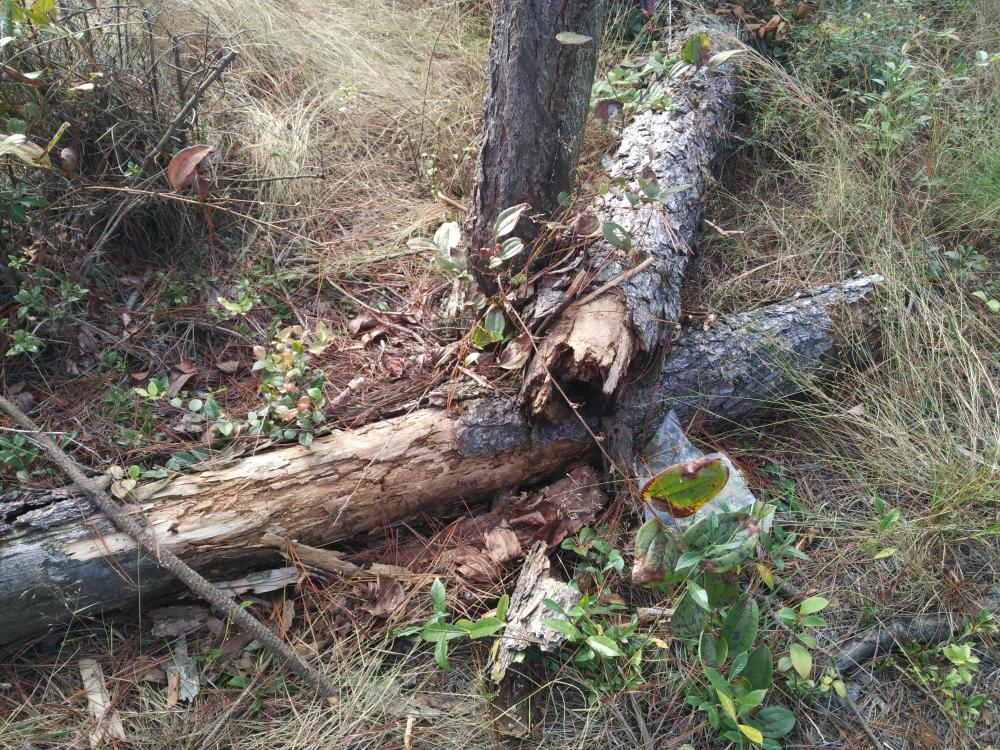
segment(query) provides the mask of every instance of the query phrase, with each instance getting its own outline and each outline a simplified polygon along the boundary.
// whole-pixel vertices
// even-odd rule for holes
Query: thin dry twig
[[[171,121],[161,139],[147,155],[141,165],[141,172],[146,174],[155,159],[173,136],[177,129],[195,107],[203,94],[213,82],[219,78],[223,72],[238,55],[237,51],[231,49],[209,70],[203,81]]]

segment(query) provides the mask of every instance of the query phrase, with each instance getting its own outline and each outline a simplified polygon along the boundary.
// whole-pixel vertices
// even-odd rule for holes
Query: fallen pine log
[[[275,548],[266,546],[265,535],[291,536],[306,544],[323,544],[382,529],[395,522],[431,514],[439,520],[499,491],[527,485],[562,474],[593,451],[593,440],[578,419],[559,425],[532,425],[508,398],[484,396],[449,412],[428,408],[317,440],[311,449],[293,445],[246,458],[225,468],[174,477],[137,488],[132,504],[160,544],[212,577],[279,559]],[[803,384],[836,358],[834,327],[869,295],[879,279],[867,278],[822,288],[747,313],[722,317],[709,331],[695,326],[685,333],[665,361],[657,382],[628,389],[615,420],[637,432],[657,425],[671,408],[683,419],[698,413],[711,420],[739,420],[755,409],[802,390]],[[178,590],[178,584],[150,558],[137,553],[133,540],[120,533],[81,496],[70,489],[42,494],[26,494],[0,505],[0,643],[10,643],[76,617],[128,609]],[[598,430],[598,415],[590,415],[591,430]]]
[[[655,84],[670,103],[658,111],[640,111],[622,131],[622,140],[608,172],[611,178],[622,183],[596,199],[591,207],[598,226],[620,238],[614,243],[602,239],[588,249],[581,272],[568,287],[582,291],[575,300],[564,287],[569,280],[550,275],[539,288],[532,313],[533,320],[544,320],[545,335],[526,371],[522,401],[531,417],[564,422],[569,416],[558,390],[581,392],[607,403],[620,396],[629,375],[657,358],[676,333],[684,275],[702,223],[704,196],[733,126],[738,88],[736,72],[732,63],[691,69],[678,77],[661,76]],[[718,22],[707,30],[713,39],[713,50],[725,49],[733,30]]]

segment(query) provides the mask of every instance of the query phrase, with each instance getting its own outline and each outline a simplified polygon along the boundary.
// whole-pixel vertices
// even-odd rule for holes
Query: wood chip
[[[102,748],[115,741],[126,739],[124,728],[118,714],[112,707],[101,666],[94,659],[80,659],[78,663],[79,669],[88,700],[89,710],[96,726],[89,736],[91,748]]]

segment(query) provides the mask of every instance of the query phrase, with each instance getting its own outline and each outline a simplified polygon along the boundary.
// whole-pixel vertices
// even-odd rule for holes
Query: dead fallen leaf
[[[195,605],[175,606],[156,609],[150,614],[153,622],[151,633],[155,638],[171,638],[180,636],[195,630],[205,625],[211,615],[205,607]]]
[[[70,174],[75,173],[79,166],[79,156],[77,151],[71,147],[64,147],[59,153],[62,169],[65,173]]]
[[[498,564],[502,564],[510,560],[520,558],[524,553],[517,537],[510,528],[498,527],[487,532],[484,536],[486,550],[492,560]]]
[[[194,145],[180,150],[170,161],[167,168],[167,178],[169,183],[174,190],[179,190],[191,181],[195,174],[195,170],[202,160],[214,149],[210,146],[204,145]]]
[[[295,605],[294,600],[287,598],[283,602],[281,608],[278,625],[279,634],[282,639],[286,639],[295,617]]]
[[[140,678],[141,681],[162,685],[167,682],[167,677],[165,671],[159,668],[153,668],[144,672]]]
[[[233,374],[239,369],[239,363],[235,360],[224,360],[216,363],[217,369],[226,374]]]
[[[379,574],[375,599],[372,603],[365,605],[363,609],[376,617],[387,618],[395,612],[406,599],[406,591],[397,579]]]
[[[366,311],[349,320],[346,327],[351,336],[355,336],[376,326],[378,322],[376,318]]]
[[[167,398],[172,398],[177,396],[180,391],[184,386],[195,374],[194,372],[183,372],[173,369],[169,377],[166,393]]]

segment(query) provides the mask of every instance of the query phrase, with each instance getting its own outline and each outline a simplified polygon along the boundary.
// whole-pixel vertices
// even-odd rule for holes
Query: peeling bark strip
[[[688,77],[662,82],[671,100],[671,107],[661,112],[643,111],[624,129],[621,144],[610,171],[612,178],[625,178],[628,192],[642,196],[638,178],[655,179],[660,188],[688,187],[666,198],[666,203],[640,203],[633,209],[621,189],[598,198],[592,208],[602,222],[614,222],[626,229],[633,247],[626,253],[603,241],[591,248],[586,263],[593,276],[592,289],[612,283],[614,287],[593,299],[574,303],[562,312],[539,346],[539,351],[527,370],[522,400],[531,416],[555,422],[569,417],[551,378],[556,377],[564,390],[588,395],[608,404],[621,389],[622,379],[639,355],[654,356],[668,341],[680,316],[680,296],[684,275],[703,216],[703,197],[732,128],[737,90],[736,76],[731,64],[694,70]],[[563,297],[543,288],[538,294],[547,304],[534,312],[536,319],[546,316],[561,303]],[[713,27],[713,52],[720,47],[727,31]]]
[[[559,474],[579,462],[593,447],[580,423],[532,426],[506,398],[484,398],[468,403],[459,415],[428,409],[316,440],[312,449],[292,446],[243,459],[228,468],[181,476],[140,487],[134,503],[159,542],[209,575],[219,576],[279,557],[264,538],[268,534],[291,536],[306,544],[322,544],[381,529],[387,524],[429,513],[439,518],[504,489],[528,484]],[[873,290],[876,278],[816,290],[749,313],[722,318],[710,332],[693,327],[666,360],[659,383],[631,390],[616,419],[637,431],[656,426],[671,407],[684,419],[701,410],[710,419],[739,419],[754,409],[801,390],[804,380],[821,369],[833,349],[833,321]],[[146,602],[177,590],[177,583],[144,556],[81,497],[63,492],[32,496],[0,506],[0,643],[12,642],[72,617],[133,607],[141,598]]]
[[[558,207],[557,194],[570,189],[579,152],[596,64],[604,0],[505,0],[495,3],[483,115],[484,133],[474,178],[467,232],[474,272],[481,287],[493,289],[492,275],[477,249],[493,243],[492,224],[501,210],[526,201],[534,211],[549,213]],[[571,32],[592,38],[580,44],[561,44],[556,37],[560,32]]]

